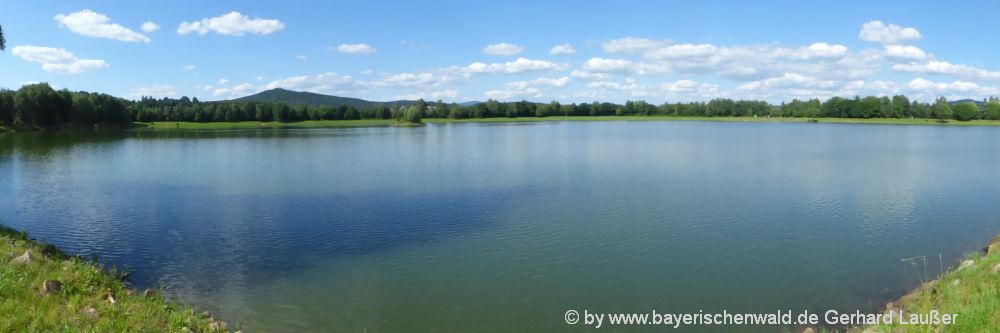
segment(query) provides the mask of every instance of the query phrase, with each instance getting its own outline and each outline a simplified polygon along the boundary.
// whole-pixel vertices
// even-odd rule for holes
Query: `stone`
[[[114,304],[116,304],[116,299],[113,294],[112,290],[109,288],[107,291],[106,299],[109,303]]]
[[[814,330],[812,328],[808,327],[804,329],[801,333],[814,333]]]
[[[9,262],[12,264],[27,264],[33,261],[30,251],[31,250],[27,250],[20,256],[16,257]]]
[[[209,322],[208,327],[209,331],[216,331],[223,332],[228,330],[227,324],[225,322],[221,321],[214,321],[210,323]]]
[[[182,333],[193,333],[193,332],[190,328],[186,327],[183,327],[181,330]]]
[[[960,279],[955,279],[952,284],[953,286],[957,286],[960,285]]]
[[[80,312],[89,317],[94,318],[98,317],[98,311],[89,305],[84,307]]]
[[[143,297],[150,298],[154,298],[158,296],[158,294],[155,290],[151,289],[145,289],[142,294]]]
[[[45,280],[42,285],[42,291],[45,293],[58,293],[61,289],[62,284],[60,281],[56,280]]]
[[[996,273],[1000,272],[1000,264],[995,265],[992,269],[992,273]]]
[[[957,270],[960,270],[969,267],[973,266],[975,262],[974,261],[970,259],[971,260],[966,260],[961,263]]]

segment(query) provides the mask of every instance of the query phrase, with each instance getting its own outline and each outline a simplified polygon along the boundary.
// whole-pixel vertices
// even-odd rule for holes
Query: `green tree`
[[[44,127],[57,124],[65,120],[73,101],[68,91],[55,91],[46,83],[23,85],[17,92],[14,97],[14,125],[27,127],[34,126]]]
[[[932,108],[932,115],[938,119],[949,119],[953,117],[953,112],[948,102],[945,98],[941,97],[935,103]]]
[[[400,120],[402,122],[418,124],[422,123],[422,113],[419,106],[415,105],[406,108]]]
[[[0,124],[11,124],[13,120],[14,110],[14,92],[7,90],[0,90]]]
[[[6,45],[6,41],[4,36],[2,26],[0,26],[0,51],[6,50],[5,49]]]
[[[984,116],[985,119],[994,120],[1000,120],[1000,102],[990,102],[984,105],[985,109]]]
[[[360,116],[356,109],[352,106],[348,106],[345,111],[344,114],[344,119],[347,120],[355,120],[360,119]]]
[[[894,95],[891,102],[894,116],[899,117],[908,118],[912,116],[910,107],[910,103],[907,97],[902,95]]]
[[[953,109],[955,119],[962,121],[967,121],[977,119],[979,115],[978,112],[978,107],[975,103],[971,102],[967,102],[965,103],[961,103],[955,106]]]
[[[290,107],[286,104],[280,103],[273,108],[272,113],[272,118],[276,121],[281,122],[285,122],[289,121],[289,118],[291,111]]]

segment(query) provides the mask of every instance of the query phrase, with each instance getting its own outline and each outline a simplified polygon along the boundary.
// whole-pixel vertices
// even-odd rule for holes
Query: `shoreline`
[[[984,120],[980,119],[967,121],[947,120],[943,122],[935,119],[913,118],[846,118],[742,117],[672,116],[550,116],[546,117],[519,117],[511,118],[505,117],[457,119],[447,118],[424,118],[422,124],[504,123],[547,122],[590,122],[594,121],[615,122],[712,122],[735,123],[801,123],[858,124],[885,125],[936,126],[976,126],[987,127],[1000,126],[1000,120]],[[65,126],[53,128],[17,129],[0,126],[0,133],[36,132],[43,131],[133,131],[138,132],[236,130],[261,129],[301,129],[324,128],[418,127],[416,126],[396,126],[396,119],[360,119],[358,120],[308,120],[292,122],[262,121],[220,122],[187,122],[183,121],[133,122],[128,127],[110,126]]]
[[[903,324],[897,323],[864,326],[862,333],[896,332],[901,329],[907,332],[981,332],[990,327],[1000,327],[1000,261],[1000,234],[993,238],[979,251],[967,254],[958,264],[954,265],[934,279],[929,280],[895,300],[884,305],[883,314],[910,315],[922,315],[937,311],[943,314],[958,314],[956,321],[953,325],[931,324]]]
[[[603,121],[693,121],[726,122],[783,123],[820,123],[898,125],[937,126],[1000,126],[1000,120],[978,120],[962,121],[950,120],[944,123],[931,119],[889,118],[810,118],[718,117],[658,116],[602,116],[598,117],[578,116],[554,116],[550,117],[488,118],[453,119],[449,118],[425,118],[422,122],[430,124],[475,123],[497,123]],[[397,121],[393,119],[364,119],[362,120],[310,120],[295,122],[268,122],[252,121],[230,122],[135,122],[129,130],[134,131],[208,130],[251,129],[286,129],[331,128],[382,127],[392,127]]]
[[[0,323],[0,332],[27,331],[146,332],[154,331],[187,332],[231,332],[226,322],[214,318],[207,312],[197,312],[192,308],[166,298],[159,289],[136,290],[124,281],[125,273],[101,265],[95,261],[65,254],[54,246],[29,238],[27,233],[0,225],[0,252],[6,255],[0,263],[0,317],[4,318]]]
[[[892,317],[892,323],[856,326],[846,328],[806,327],[795,332],[808,333],[877,333],[916,332],[920,333],[957,332],[987,332],[992,327],[1000,327],[1000,235],[996,235],[982,250],[966,254],[960,261],[935,278],[924,282],[909,292],[882,305],[881,312],[870,314],[879,318]],[[952,323],[922,323],[918,320],[924,320],[935,313],[939,316],[954,315]]]

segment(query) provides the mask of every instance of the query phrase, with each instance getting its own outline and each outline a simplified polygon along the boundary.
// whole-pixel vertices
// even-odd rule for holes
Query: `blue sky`
[[[774,102],[796,98],[906,94],[925,101],[938,96],[979,99],[1000,94],[1000,28],[994,21],[1000,2],[841,1],[824,3],[785,1],[708,1],[686,2],[640,1],[433,1],[429,2],[397,1],[310,2],[304,1],[177,1],[163,2],[79,1],[75,2],[5,1],[0,2],[0,23],[7,38],[7,50],[0,55],[0,87],[15,89],[28,82],[47,82],[59,88],[104,92],[127,98],[196,96],[203,100],[229,99],[276,87],[377,100],[424,98],[460,101],[493,99],[571,102],[645,100],[651,102],[705,100],[717,97],[765,99]]]

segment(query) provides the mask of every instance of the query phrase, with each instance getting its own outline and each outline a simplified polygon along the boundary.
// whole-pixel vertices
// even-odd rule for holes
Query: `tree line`
[[[449,118],[454,119],[514,117],[585,116],[671,116],[738,117],[922,118],[931,119],[952,119],[962,121],[977,119],[1000,120],[1000,99],[994,97],[984,100],[982,105],[970,102],[953,105],[942,97],[929,104],[912,100],[904,96],[863,97],[798,100],[775,105],[764,101],[748,100],[714,99],[704,102],[666,103],[655,105],[642,101],[629,101],[623,104],[601,102],[564,104],[554,101],[549,103],[489,101],[472,105],[450,104],[420,100],[405,105],[376,103],[358,108],[347,105],[318,107],[268,102],[228,101],[203,102],[195,98],[156,98],[146,97],[133,101],[102,94],[52,89],[47,83],[25,85],[16,91],[0,90],[0,124],[14,128],[44,128],[74,125],[92,126],[102,124],[127,127],[131,122],[169,121],[178,122],[236,122],[240,121],[289,122],[316,120],[394,119],[407,122],[419,122],[424,118]]]
[[[61,127],[74,125],[91,126],[102,124],[120,127],[128,126],[133,119],[127,109],[128,101],[111,95],[85,92],[71,92],[65,89],[55,90],[45,83],[24,85],[18,91],[0,90],[0,125],[10,128],[19,128],[24,129]]]

